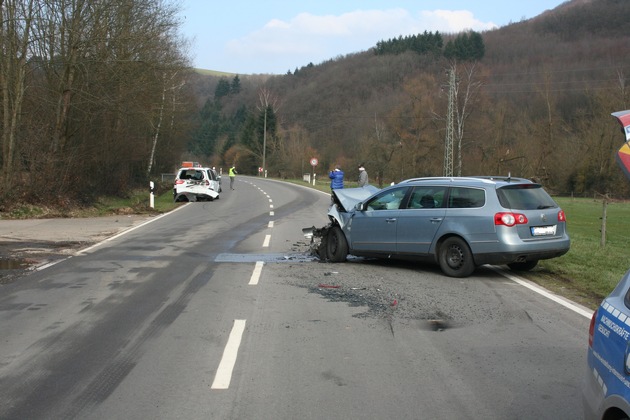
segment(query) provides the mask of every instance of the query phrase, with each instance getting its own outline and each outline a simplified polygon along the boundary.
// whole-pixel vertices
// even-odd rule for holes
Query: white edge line
[[[245,327],[246,320],[241,320],[235,319],[234,323],[231,331],[213,382],[210,389],[228,389],[231,381],[232,372],[235,365],[239,347]]]
[[[264,267],[264,262],[262,261],[257,261],[256,263],[249,282],[248,285],[257,285],[259,281],[262,271],[263,265]]]
[[[71,258],[73,256],[69,256],[59,260],[46,263],[35,267],[31,270],[37,272],[53,266],[61,262]]]
[[[488,266],[494,271],[512,281],[537,293],[569,309],[589,319],[592,317],[593,311],[569,301],[559,296],[554,294],[543,288],[531,282],[517,276],[512,275],[497,267]]]
[[[127,229],[115,235],[105,239],[104,240],[93,245],[87,248],[81,250],[76,253],[81,254],[89,251],[107,242],[117,238],[133,231],[137,229],[155,221],[161,218],[171,214],[190,204],[188,203],[169,212],[153,218],[146,221],[136,226]]]

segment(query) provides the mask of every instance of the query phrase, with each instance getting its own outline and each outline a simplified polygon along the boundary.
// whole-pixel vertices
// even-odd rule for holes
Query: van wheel
[[[507,264],[509,268],[513,271],[529,271],[534,268],[537,264],[539,260],[531,260],[533,261],[519,262],[518,262]]]
[[[327,258],[332,262],[341,262],[345,261],[348,253],[348,246],[346,238],[341,229],[337,226],[333,226],[328,232],[326,241],[327,247],[326,249],[327,253]]]
[[[454,277],[467,277],[472,274],[475,269],[475,266],[472,254],[466,242],[460,238],[456,237],[450,237],[445,240],[439,248],[438,261],[441,269],[447,276]]]

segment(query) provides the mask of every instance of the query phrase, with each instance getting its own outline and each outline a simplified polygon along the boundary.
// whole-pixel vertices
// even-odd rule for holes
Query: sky
[[[566,0],[335,0],[236,0],[226,1],[198,0],[181,0],[181,34],[191,43],[190,56],[193,67],[239,74],[284,74],[312,63],[316,65],[328,60],[363,51],[375,46],[378,41],[427,32],[454,33],[466,30],[485,31],[534,17],[565,2]]]

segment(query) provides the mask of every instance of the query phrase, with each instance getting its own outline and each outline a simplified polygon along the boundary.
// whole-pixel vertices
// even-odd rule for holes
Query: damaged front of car
[[[332,203],[328,211],[328,215],[330,223],[320,229],[314,226],[302,229],[305,237],[311,240],[311,250],[323,261],[332,261],[337,262],[345,260],[348,253],[348,242],[345,236],[347,226],[357,208],[361,206],[363,202],[381,189],[371,185],[367,185],[363,187],[357,188],[336,189],[332,191]],[[319,243],[315,242],[315,238],[320,239]]]

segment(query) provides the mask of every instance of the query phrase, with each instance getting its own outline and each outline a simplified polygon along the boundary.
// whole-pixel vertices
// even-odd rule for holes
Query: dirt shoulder
[[[41,266],[70,256],[82,249],[145,222],[155,216],[141,215],[116,215],[112,216],[81,218],[60,218],[16,220],[0,220],[0,284],[6,284],[14,281],[29,271]]]

